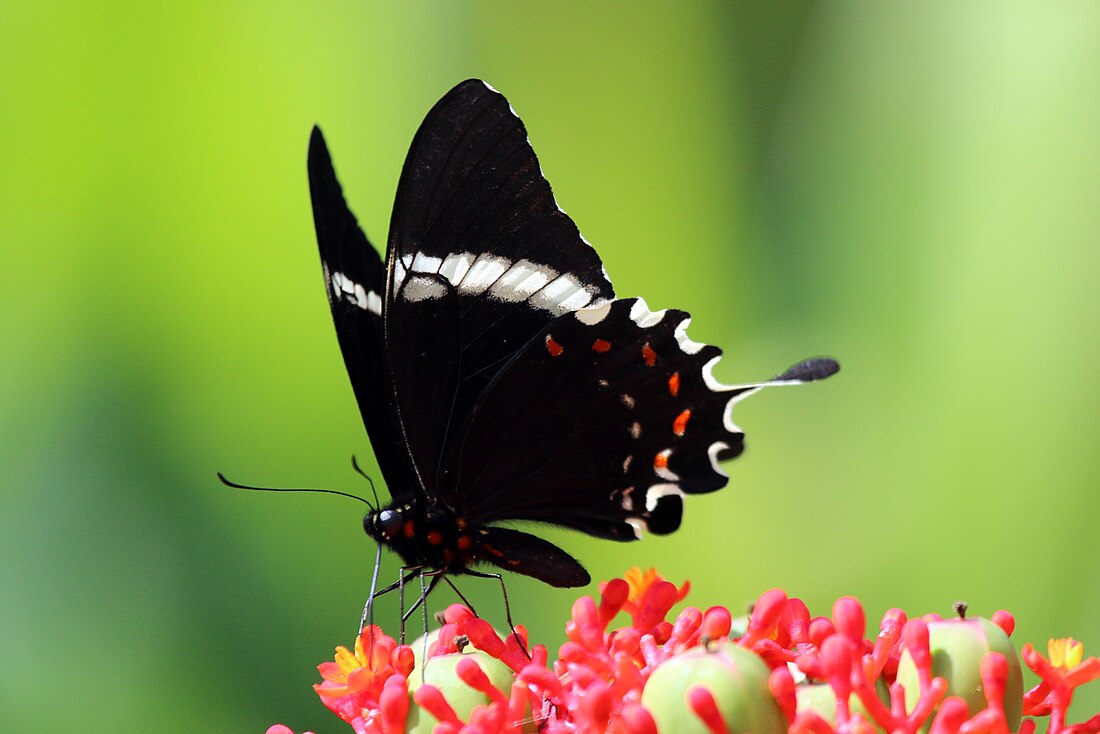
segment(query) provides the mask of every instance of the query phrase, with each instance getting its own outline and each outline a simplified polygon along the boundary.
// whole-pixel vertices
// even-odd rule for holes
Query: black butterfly
[[[413,140],[397,190],[385,263],[380,259],[345,202],[320,129],[313,128],[308,163],[314,218],[327,291],[342,353],[364,421],[393,502],[363,519],[367,535],[398,552],[408,568],[433,571],[435,581],[447,574],[472,573],[478,564],[491,564],[562,588],[586,585],[591,577],[577,560],[544,539],[499,523],[522,521],[561,526],[615,541],[637,540],[644,530],[663,535],[679,528],[683,495],[719,490],[728,480],[718,465],[743,451],[743,434],[730,420],[731,405],[766,383],[735,387],[720,385],[710,373],[721,351],[687,338],[688,313],[673,310],[651,311],[641,298],[617,299],[598,255],[556,203],[521,122],[504,97],[481,80],[467,80],[448,92],[430,111]],[[811,381],[837,372],[837,362],[824,358],[802,362],[767,384]]]

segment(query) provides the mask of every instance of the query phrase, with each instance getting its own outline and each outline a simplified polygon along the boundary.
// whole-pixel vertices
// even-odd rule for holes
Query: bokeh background
[[[361,505],[334,497],[235,492],[216,483],[215,469],[247,482],[369,491],[348,464],[353,452],[375,470],[333,333],[319,270],[304,167],[310,125],[322,123],[351,203],[375,243],[383,242],[400,166],[422,115],[456,81],[479,75],[506,93],[523,118],[560,202],[600,251],[620,293],[693,312],[692,336],[726,348],[719,376],[729,381],[763,378],[808,354],[835,353],[845,369],[830,383],[760,394],[736,411],[750,441],[726,491],[690,499],[679,533],[625,546],[552,532],[602,580],[638,564],[693,583],[693,603],[739,606],[779,585],[824,615],[839,594],[858,594],[875,620],[890,606],[946,613],[957,598],[982,615],[1004,607],[1018,615],[1017,644],[1072,633],[1100,653],[1100,548],[1097,544],[1100,328],[1100,6],[1089,3],[583,3],[524,4],[490,0],[473,4],[43,2],[0,5],[0,469],[0,728],[7,732],[261,731],[275,721],[325,734],[347,729],[324,711],[309,687],[336,644],[352,642],[375,551],[360,530]],[[511,577],[514,616],[555,649],[574,594]],[[471,579],[462,586],[490,618],[502,619],[497,588]],[[1083,692],[1076,711],[1082,717],[1100,708],[1100,690]]]

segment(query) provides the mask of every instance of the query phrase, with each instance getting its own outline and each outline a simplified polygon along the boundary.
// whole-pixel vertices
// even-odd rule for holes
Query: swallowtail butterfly
[[[435,572],[433,582],[447,574],[474,573],[484,563],[529,576],[556,587],[578,587],[591,581],[586,569],[565,551],[536,535],[504,525],[513,521],[560,526],[610,540],[633,541],[645,531],[665,535],[679,528],[684,495],[716,491],[728,482],[719,465],[742,452],[744,435],[729,417],[733,404],[766,385],[805,382],[833,375],[839,365],[827,357],[804,361],[766,383],[726,387],[711,375],[721,350],[689,339],[687,312],[650,309],[642,298],[617,298],[598,254],[556,203],[521,121],[503,96],[481,80],[468,80],[451,89],[430,111],[413,140],[398,185],[385,260],[381,259],[345,202],[321,130],[313,129],[308,158],[309,185],[325,283],[340,345],[358,405],[392,502],[364,517],[366,534],[397,552],[407,567]]]

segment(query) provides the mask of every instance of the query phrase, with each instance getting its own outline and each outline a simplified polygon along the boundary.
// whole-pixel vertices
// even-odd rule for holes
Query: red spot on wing
[[[411,520],[407,520],[403,525],[403,533],[406,538],[413,538],[415,533],[415,523]]]
[[[652,367],[656,363],[657,354],[650,344],[646,343],[642,348],[642,356],[644,361],[647,366]]]
[[[667,468],[671,450],[665,449],[655,455],[653,464],[655,469],[663,469]]]
[[[677,397],[680,387],[680,378],[678,372],[674,372],[669,378],[668,383],[669,392],[673,397]]]
[[[548,334],[545,339],[545,342],[547,350],[552,357],[558,357],[563,353],[564,347],[554,340],[552,336]]]
[[[427,533],[426,538],[429,544],[433,545],[437,545],[441,544],[443,539],[442,535],[439,531],[433,530]]]
[[[610,350],[611,346],[611,342],[603,339],[596,339],[592,345],[592,350],[598,353],[604,353]]]
[[[687,424],[691,415],[691,409],[684,409],[676,418],[673,423],[673,433],[678,436],[683,436],[686,430]]]

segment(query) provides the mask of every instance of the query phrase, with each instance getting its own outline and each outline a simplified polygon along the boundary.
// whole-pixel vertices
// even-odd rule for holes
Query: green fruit
[[[708,649],[696,648],[671,658],[660,664],[649,678],[642,694],[641,703],[652,715],[659,731],[680,734],[709,734],[709,730],[689,706],[687,696],[690,689],[701,685],[710,691],[731,734],[785,734],[788,728],[786,721],[769,689],[769,669],[756,654],[734,643],[724,643]]]
[[[1005,692],[1004,709],[1009,729],[1016,732],[1021,719],[1023,688],[1021,665],[1017,652],[1007,634],[998,626],[989,620],[979,617],[928,622],[929,640],[932,657],[932,675],[948,680],[947,696],[959,696],[966,701],[971,716],[987,706],[980,674],[981,661],[988,652],[1002,653],[1007,662],[1008,673]],[[905,687],[906,709],[911,712],[919,698],[919,679],[916,668],[908,651],[903,651],[899,663],[896,681]]]
[[[836,717],[836,696],[831,686],[825,683],[799,685],[796,689],[797,705],[797,711],[812,710],[831,725],[835,725]],[[861,713],[868,722],[874,722],[857,694],[853,692],[849,698],[849,709],[852,714]],[[889,692],[881,677],[876,683],[876,692],[880,701],[889,708]]]
[[[455,671],[457,663],[465,657],[472,657],[489,679],[491,683],[507,697],[510,693],[514,677],[513,671],[501,661],[469,646],[465,652],[432,657],[423,669],[423,676],[419,668],[414,669],[408,680],[410,696],[410,708],[405,730],[411,734],[429,734],[438,721],[413,703],[411,697],[419,687],[425,683],[433,685],[441,690],[445,698],[461,720],[467,721],[474,707],[491,703],[489,696],[471,687],[459,678]]]

